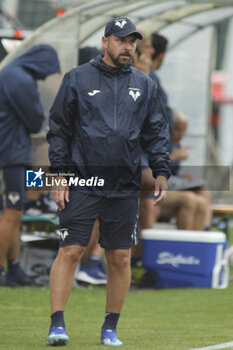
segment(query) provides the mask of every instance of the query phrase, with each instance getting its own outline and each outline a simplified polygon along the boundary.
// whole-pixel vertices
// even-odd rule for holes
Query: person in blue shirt
[[[50,111],[50,129],[47,137],[50,144],[49,151],[52,172],[57,174],[52,196],[59,207],[60,235],[60,248],[51,270],[50,281],[51,303],[51,325],[47,341],[47,345],[64,345],[69,341],[64,322],[64,312],[72,286],[74,271],[88,244],[95,220],[98,218],[100,223],[100,244],[105,250],[108,267],[107,294],[105,320],[102,327],[100,340],[101,344],[113,346],[123,345],[116,333],[118,320],[130,285],[130,265],[131,247],[137,238],[138,196],[141,183],[141,168],[140,164],[141,146],[149,155],[149,163],[155,179],[155,195],[160,194],[159,201],[166,195],[167,179],[170,175],[168,144],[168,123],[159,102],[157,87],[153,81],[130,64],[136,49],[136,40],[143,37],[129,18],[112,18],[106,25],[102,41],[105,52],[91,61],[72,70],[66,74]],[[82,185],[68,186],[69,176],[64,174],[72,170],[74,176],[73,181],[78,178]],[[101,179],[100,185],[87,186],[87,181],[94,177]]]
[[[1,194],[3,205],[3,209],[0,221],[0,286],[9,286],[14,287],[20,285],[27,285],[32,283],[32,280],[25,275],[19,264],[19,234],[22,214],[24,209],[25,191],[25,169],[30,163],[30,134],[39,132],[41,128],[44,120],[44,115],[37,88],[37,80],[43,79],[52,74],[60,72],[59,64],[57,55],[55,51],[51,46],[44,44],[40,44],[34,46],[3,68],[0,73],[0,166],[2,177],[3,190]],[[6,275],[3,274],[6,259],[8,259],[8,271]]]

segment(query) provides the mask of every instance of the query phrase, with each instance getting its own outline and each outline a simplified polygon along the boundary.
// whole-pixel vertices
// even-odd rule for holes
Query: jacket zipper
[[[114,131],[118,130],[117,129],[117,76],[115,76],[115,80],[114,89],[115,87],[114,96]]]

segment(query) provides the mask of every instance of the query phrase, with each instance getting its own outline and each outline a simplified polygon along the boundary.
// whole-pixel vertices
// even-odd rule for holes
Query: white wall
[[[18,0],[3,0],[2,3],[3,9],[9,14],[13,16],[15,16],[17,12],[18,4]]]
[[[220,120],[220,128],[219,132],[220,132],[219,138],[220,150],[220,157],[221,164],[228,165],[233,164],[233,104],[227,104],[222,106],[220,110],[221,119]],[[226,49],[225,57],[226,73],[226,96],[233,98],[233,20],[231,20],[228,33]]]

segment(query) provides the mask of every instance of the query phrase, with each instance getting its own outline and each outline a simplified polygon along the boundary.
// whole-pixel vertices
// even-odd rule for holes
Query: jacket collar
[[[103,58],[104,54],[100,54],[95,58],[90,61],[91,64],[96,67],[100,70],[106,72],[107,72],[113,75],[117,75],[123,73],[127,73],[131,72],[131,61],[128,65],[122,66],[124,67],[118,68],[112,67],[106,64],[103,60]]]

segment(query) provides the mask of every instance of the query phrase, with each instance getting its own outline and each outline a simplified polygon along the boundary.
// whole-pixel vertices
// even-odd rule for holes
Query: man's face
[[[118,37],[114,35],[111,35],[107,37],[103,37],[102,40],[105,51],[104,61],[109,65],[115,67],[121,67],[127,65],[132,58],[135,52],[136,46],[136,41],[137,39],[135,35],[131,35],[121,38]]]
[[[174,120],[174,126],[170,131],[171,138],[173,143],[176,144],[180,143],[181,140],[185,135],[187,127],[187,123],[186,122],[182,122],[180,121]]]

